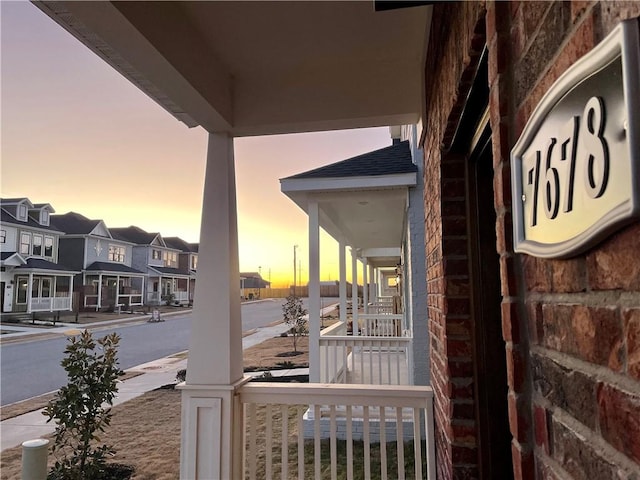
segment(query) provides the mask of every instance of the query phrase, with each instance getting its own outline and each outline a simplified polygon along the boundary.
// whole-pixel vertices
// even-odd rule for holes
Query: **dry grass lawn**
[[[102,437],[117,450],[117,454],[112,458],[114,462],[130,464],[136,466],[136,472],[133,478],[137,480],[172,480],[179,477],[180,413],[180,392],[169,389],[160,389],[143,395],[113,408],[112,424]],[[268,340],[244,351],[244,366],[266,369],[278,367],[279,362],[289,361],[297,365],[308,364],[308,340],[305,336],[298,341],[298,349],[305,353],[292,357],[277,357],[279,353],[292,351],[292,339],[279,337]],[[21,447],[4,450],[0,455],[0,480],[14,480],[20,477]],[[51,464],[56,461],[52,454],[49,459]]]

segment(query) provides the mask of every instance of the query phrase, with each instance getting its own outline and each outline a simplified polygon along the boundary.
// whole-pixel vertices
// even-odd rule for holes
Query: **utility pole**
[[[294,275],[293,280],[294,278],[293,284],[294,288],[293,292],[294,298],[296,295],[296,291],[297,281],[296,274],[297,264],[297,260],[296,251],[298,247],[298,245],[294,245],[293,248],[293,255],[294,253],[293,262],[293,271]]]

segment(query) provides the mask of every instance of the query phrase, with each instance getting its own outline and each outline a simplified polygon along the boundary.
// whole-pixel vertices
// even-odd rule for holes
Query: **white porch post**
[[[368,282],[368,258],[364,256],[362,261],[363,283],[363,309],[365,314],[369,312],[368,304],[369,298],[368,291],[369,287]]]
[[[377,300],[376,289],[375,270],[377,270],[371,264],[369,267],[369,286],[370,298],[372,302],[376,302]]]
[[[27,313],[31,313],[32,304],[32,300],[33,278],[33,273],[29,273],[28,278],[27,302]]]
[[[55,298],[55,294],[57,286],[57,279],[58,277],[54,275],[52,278],[52,284],[50,285],[49,298],[49,311],[53,313],[54,302]]]
[[[69,310],[73,312],[73,296],[74,288],[73,284],[74,276],[72,275],[68,278],[70,278],[69,283],[69,298],[70,296],[69,305]],[[78,307],[80,308],[80,304]]]
[[[311,201],[308,206],[309,230],[309,366],[310,370],[309,375],[309,383],[320,382],[320,352],[319,348],[320,330],[320,287],[319,278],[320,274],[319,263],[319,220],[318,203],[315,201]]]
[[[345,324],[347,320],[347,297],[346,274],[346,246],[344,241],[340,239],[339,244],[339,295],[340,321]]]
[[[120,276],[118,275],[116,275],[116,297],[115,301],[116,305],[116,310],[118,305],[121,303],[120,300]]]
[[[182,425],[180,478],[186,480],[203,480],[240,478],[242,474],[241,456],[242,434],[238,424],[233,422],[240,406],[234,391],[243,383],[242,331],[240,310],[238,245],[233,140],[227,133],[214,133],[209,135],[201,227],[199,258],[191,334],[186,382],[180,385],[182,392]]]
[[[352,328],[352,333],[355,337],[359,334],[358,315],[358,286],[357,263],[357,250],[353,245],[351,249],[352,261]]]
[[[101,302],[102,298],[101,299],[102,285],[102,274],[99,274],[98,286],[97,287],[98,292],[97,295],[98,295],[97,300],[96,310],[102,308]]]

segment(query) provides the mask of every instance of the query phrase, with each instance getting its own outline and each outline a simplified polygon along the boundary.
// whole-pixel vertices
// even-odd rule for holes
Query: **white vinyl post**
[[[207,480],[240,478],[242,474],[241,462],[242,440],[241,425],[233,420],[238,405],[234,398],[236,389],[244,383],[243,366],[237,224],[233,139],[225,133],[214,133],[209,135],[202,214],[199,254],[186,382],[178,386],[182,391],[182,426],[180,478],[184,480]]]
[[[347,296],[346,273],[346,246],[344,240],[340,240],[339,245],[339,272],[340,280],[339,278],[340,316],[340,321],[345,324],[347,320]]]
[[[319,348],[320,330],[320,314],[321,304],[320,300],[319,239],[319,214],[317,201],[311,201],[308,205],[309,231],[309,366],[310,370],[309,375],[309,383],[320,382],[320,352]]]
[[[368,296],[369,285],[368,284],[368,258],[363,256],[362,263],[363,289],[363,310],[365,314],[369,313],[368,304],[369,299]]]
[[[26,441],[22,443],[22,461],[21,476],[22,480],[46,480],[47,476],[47,468],[48,448],[49,440],[45,439],[35,439]]]
[[[359,334],[358,315],[358,285],[357,262],[357,249],[354,247],[351,248],[352,262],[352,333],[355,337]]]

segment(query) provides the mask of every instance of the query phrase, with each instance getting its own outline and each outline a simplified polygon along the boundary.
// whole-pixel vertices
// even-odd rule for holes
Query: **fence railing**
[[[403,316],[398,314],[359,314],[358,317],[359,324],[361,325],[361,331],[362,335],[371,336],[394,337],[398,337],[402,335],[402,328]]]
[[[37,297],[31,299],[31,312],[46,311],[71,310],[71,296],[67,297]]]
[[[433,392],[430,387],[414,386],[359,386],[308,384],[292,385],[288,383],[249,383],[239,389],[239,399],[243,407],[243,422],[237,422],[243,430],[242,462],[245,479],[332,479],[341,478],[420,479],[435,480],[435,461],[433,411]]]
[[[410,384],[408,374],[411,370],[411,359],[412,337],[391,337],[347,336],[342,333],[342,324],[335,324],[332,330],[324,329],[319,340],[320,360],[320,382],[327,383],[393,385],[405,385]]]

